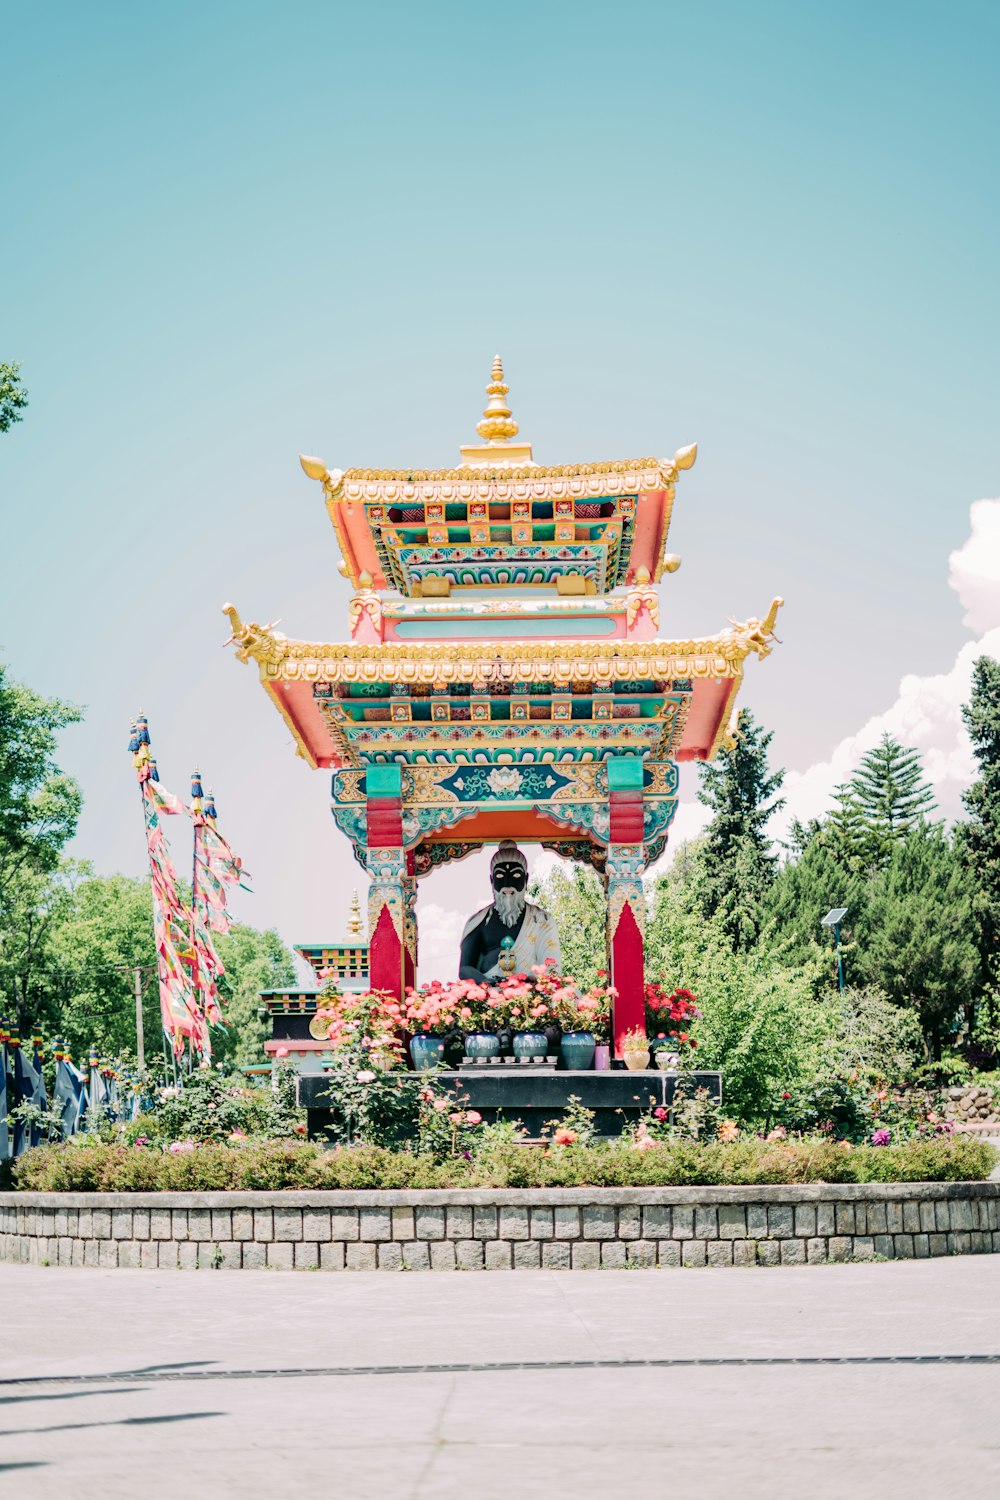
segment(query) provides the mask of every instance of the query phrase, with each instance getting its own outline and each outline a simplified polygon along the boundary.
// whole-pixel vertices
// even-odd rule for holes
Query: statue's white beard
[[[502,922],[509,927],[516,925],[524,910],[526,903],[526,895],[524,891],[511,888],[507,888],[494,893],[494,907]]]

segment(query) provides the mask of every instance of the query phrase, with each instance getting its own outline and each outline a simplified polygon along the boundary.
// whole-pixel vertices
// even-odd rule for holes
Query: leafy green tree
[[[66,907],[73,868],[62,864],[62,850],[75,830],[81,803],[78,784],[60,772],[55,762],[56,735],[64,726],[79,721],[80,710],[57,699],[47,699],[11,679],[6,668],[0,665],[0,1005],[24,1028],[43,1021],[51,1012],[52,962],[51,940],[55,922]]]
[[[17,1023],[24,1037],[34,1025],[50,1030],[58,1015],[58,959],[55,941],[59,923],[72,908],[72,866],[67,862],[58,872],[49,871],[24,858],[10,869],[0,891],[0,1012]]]
[[[776,1093],[812,1076],[823,1047],[837,1020],[831,1003],[814,999],[815,971],[811,965],[786,962],[779,946],[767,941],[746,952],[735,952],[719,917],[706,919],[698,909],[689,884],[668,874],[657,882],[653,909],[646,935],[647,974],[670,988],[689,987],[697,997],[701,1017],[696,1025],[699,1065],[723,1069],[726,1111],[748,1125],[764,1122]]]
[[[1000,1040],[1000,869],[1000,661],[985,656],[978,659],[973,668],[971,698],[961,711],[979,767],[979,777],[962,797],[970,819],[958,829],[960,847],[975,882],[974,908],[978,927],[978,938],[984,977],[991,992],[987,1009],[995,1036],[994,1045]]]
[[[869,987],[848,987],[842,997],[832,996],[837,1018],[824,1051],[819,1071],[831,1077],[846,1076],[856,1073],[868,1081],[883,1080],[894,1085],[906,1081],[924,1058],[924,1040],[917,1015],[912,1009],[893,1003],[880,989]]]
[[[840,821],[846,857],[859,861],[883,863],[896,843],[906,837],[936,806],[930,785],[925,781],[919,752],[905,747],[885,733],[878,745],[864,756],[858,769],[844,788],[839,789]]]
[[[976,884],[943,826],[918,823],[895,846],[886,867],[869,885],[855,930],[857,944],[852,967],[860,982],[879,986],[895,1004],[915,1008],[933,1057],[939,1060],[944,1041],[957,1030],[963,1015],[968,1017],[977,988],[980,971],[976,924],[973,909]]]
[[[607,968],[606,928],[607,924],[607,899],[602,881],[591,868],[575,865],[569,870],[559,865],[543,880],[532,884],[531,898],[548,911],[558,926],[563,973],[574,978],[581,987],[588,988],[597,982],[597,972]]]
[[[735,951],[748,951],[758,938],[763,920],[763,901],[774,878],[777,861],[765,829],[770,817],[785,804],[776,795],[784,780],[784,770],[770,772],[767,754],[773,735],[756,724],[750,712],[741,713],[736,747],[721,752],[716,763],[700,766],[701,780],[698,799],[712,810],[713,817],[705,832],[696,887],[703,914],[718,919]]]
[[[764,911],[770,925],[771,941],[781,941],[790,960],[817,965],[822,984],[836,983],[835,957],[830,930],[822,926],[822,918],[834,907],[847,906],[848,914],[841,931],[845,969],[850,977],[852,945],[851,934],[855,917],[863,903],[865,884],[862,878],[842,862],[825,824],[811,839],[798,859],[788,861],[778,871],[764,903]]]
[[[213,1032],[213,1056],[242,1065],[264,1062],[263,1042],[270,1036],[270,1024],[259,1016],[261,991],[291,987],[295,982],[295,967],[292,955],[274,930],[259,931],[247,925],[234,923],[229,933],[216,938],[217,951],[227,971],[218,985],[224,1001],[224,1015],[229,1024],[226,1030]]]
[[[61,729],[82,719],[81,709],[57,699],[47,699],[11,679],[6,668],[0,665],[0,891],[15,871],[27,863],[45,872],[56,869],[62,849],[75,831],[81,805],[80,791],[74,780],[60,772],[54,761],[57,734]]]
[[[21,381],[20,374],[20,364],[15,362],[0,362],[0,433],[8,431],[11,426],[22,419],[22,411],[28,406],[28,394]]]
[[[118,875],[80,880],[59,915],[52,938],[51,1002],[48,1008],[52,1030],[65,1037],[75,1058],[93,1044],[102,1054],[117,1055],[137,1049],[133,970],[142,968],[144,1049],[150,1066],[155,1066],[160,1045],[161,1027],[149,881]]]

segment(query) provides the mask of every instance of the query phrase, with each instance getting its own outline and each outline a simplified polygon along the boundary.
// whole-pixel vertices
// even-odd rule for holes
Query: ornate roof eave
[[[369,682],[441,682],[471,683],[494,680],[620,680],[677,677],[735,678],[741,676],[745,659],[752,652],[762,659],[770,654],[776,640],[774,629],[782,599],[774,598],[765,617],[736,622],[713,636],[690,640],[610,641],[530,640],[516,643],[484,641],[409,643],[312,643],[293,640],[269,626],[243,622],[234,604],[223,606],[233,628],[230,640],[240,661],[256,660],[264,681]]]
[[[362,572],[375,576],[377,587],[388,587],[371,541],[365,509],[366,505],[402,505],[438,500],[501,502],[520,499],[571,500],[583,501],[622,495],[661,493],[664,497],[658,523],[654,557],[649,560],[654,582],[661,578],[678,474],[694,465],[697,455],[696,443],[678,450],[672,459],[646,458],[555,466],[498,464],[494,467],[459,467],[437,470],[329,469],[321,459],[300,455],[300,465],[308,477],[322,484],[328,513],[344,557],[341,571],[357,588]]]

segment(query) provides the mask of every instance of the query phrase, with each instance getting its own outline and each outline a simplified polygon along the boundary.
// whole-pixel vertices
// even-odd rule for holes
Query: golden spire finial
[[[491,381],[486,388],[489,399],[482,418],[477,424],[477,432],[489,445],[503,446],[510,439],[516,436],[519,429],[506,402],[509,386],[505,384],[501,358],[498,353],[493,361]]]
[[[358,892],[356,888],[352,893],[352,898],[348,930],[349,936],[358,937],[362,935],[362,925]]]

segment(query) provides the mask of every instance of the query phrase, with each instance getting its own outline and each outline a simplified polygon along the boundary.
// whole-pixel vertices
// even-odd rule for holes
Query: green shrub
[[[315,1143],[292,1141],[209,1143],[181,1150],[84,1140],[82,1144],[40,1146],[20,1157],[13,1171],[17,1190],[59,1192],[273,1190],[296,1189],[352,1190],[466,1187],[525,1188],[795,1184],[811,1182],[973,1181],[987,1179],[998,1157],[989,1143],[962,1134],[881,1147],[855,1146],[825,1137],[773,1140],[748,1137],[729,1142],[670,1139],[640,1150],[627,1140],[545,1147],[522,1145],[508,1132],[485,1137],[490,1145],[478,1154],[437,1159],[429,1153],[364,1145],[324,1149]]]

